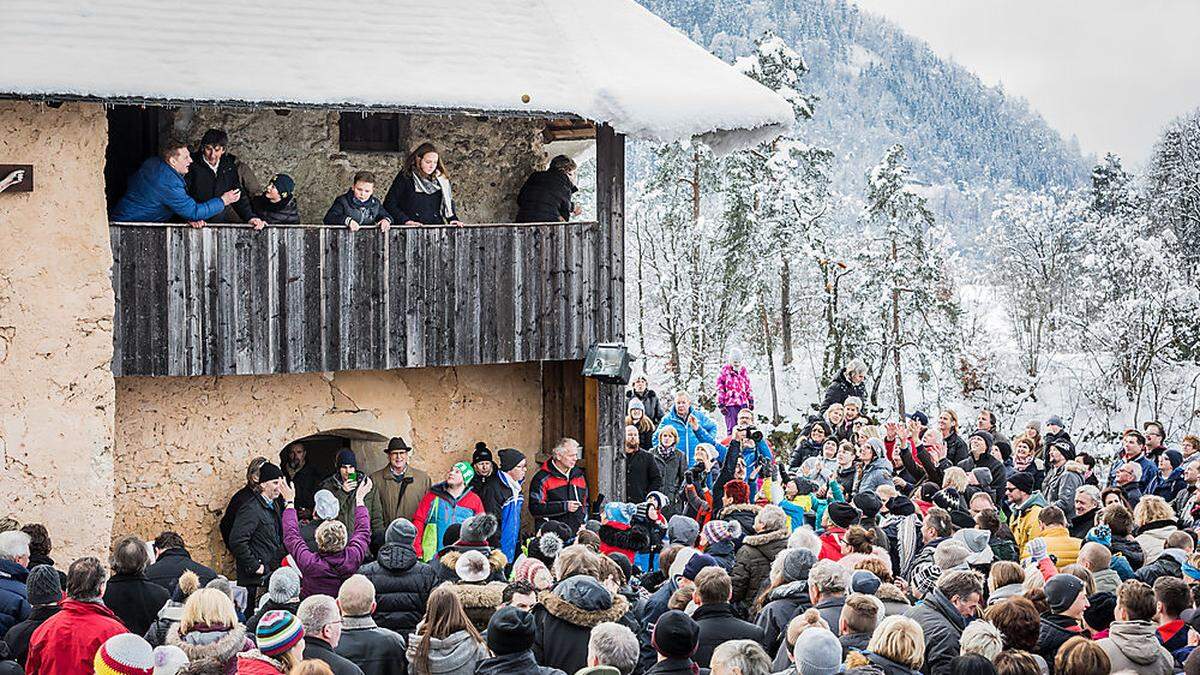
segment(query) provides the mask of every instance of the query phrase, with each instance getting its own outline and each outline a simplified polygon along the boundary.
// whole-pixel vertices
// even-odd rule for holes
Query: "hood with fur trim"
[[[465,551],[447,550],[439,556],[440,563],[449,570],[453,578],[458,579],[458,575],[456,571],[456,566],[459,559]],[[503,571],[508,563],[507,559],[503,552],[498,549],[492,549],[486,556],[491,569],[491,573],[494,574],[498,571]]]
[[[608,621],[617,621],[629,611],[630,606],[626,598],[619,594],[614,595],[609,592],[595,580],[577,575],[561,582],[551,591],[543,591],[539,596],[540,603],[552,616],[577,626],[590,629],[601,623]]]
[[[729,514],[740,512],[748,512],[757,515],[762,509],[761,505],[745,503],[743,504],[733,504],[723,507],[719,515],[719,519],[726,519]]]
[[[897,602],[905,604],[911,604],[906,594],[902,591],[894,583],[882,583],[877,590],[875,594],[881,601],[889,602]]]
[[[203,644],[194,643],[180,636],[178,623],[169,628],[164,644],[177,646],[189,657],[188,673],[224,673],[229,662],[236,658],[238,654],[253,644],[247,642],[245,627],[238,625],[214,641]]]
[[[445,582],[443,586],[457,595],[464,609],[498,608],[502,604],[503,592],[506,586],[504,582],[495,581],[481,584]]]
[[[783,528],[767,532],[745,536],[743,540],[743,545],[759,546],[776,541],[785,540],[789,537],[790,533],[786,526]]]

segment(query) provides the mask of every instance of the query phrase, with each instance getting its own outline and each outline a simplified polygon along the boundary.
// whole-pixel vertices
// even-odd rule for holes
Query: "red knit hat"
[[[725,500],[731,504],[743,504],[749,502],[749,486],[745,481],[735,479],[727,482],[724,487]]]

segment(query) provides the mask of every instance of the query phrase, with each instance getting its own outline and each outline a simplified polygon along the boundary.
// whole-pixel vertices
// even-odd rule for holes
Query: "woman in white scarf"
[[[409,226],[453,224],[461,225],[455,210],[450,180],[437,150],[431,143],[426,142],[419,145],[410,155],[389,189],[384,205],[397,222]]]

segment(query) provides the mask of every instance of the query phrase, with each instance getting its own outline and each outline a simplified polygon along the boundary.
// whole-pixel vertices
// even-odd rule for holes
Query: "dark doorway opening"
[[[284,447],[279,454],[280,467],[286,466],[293,445],[298,443],[303,444],[306,456],[305,463],[316,469],[322,480],[334,472],[336,457],[339,452],[344,449],[351,449],[350,439],[341,436],[328,434],[319,434],[298,439]]]
[[[155,106],[144,107],[138,106],[119,105],[108,108],[107,115],[109,133],[105,168],[106,196],[109,212],[126,192],[129,179],[147,158],[156,155],[159,151],[160,125],[163,120],[162,109]]]

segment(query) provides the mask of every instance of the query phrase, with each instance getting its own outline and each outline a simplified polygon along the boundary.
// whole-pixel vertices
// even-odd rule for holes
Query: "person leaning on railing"
[[[454,206],[451,185],[447,172],[435,147],[427,142],[419,145],[408,157],[403,168],[392,182],[384,202],[385,207],[396,223],[408,226],[452,224],[461,225]]]
[[[113,210],[112,217],[115,221],[134,222],[166,222],[176,217],[191,223],[200,223],[222,212],[225,207],[238,201],[241,195],[240,190],[234,189],[203,202],[198,202],[187,194],[184,177],[193,161],[187,145],[178,141],[171,141],[164,146],[160,156],[148,158],[130,179],[128,190]]]
[[[357,231],[361,226],[378,224],[381,230],[386,232],[393,220],[377,197],[372,196],[376,180],[374,174],[368,171],[359,171],[354,176],[351,188],[333,202],[323,220],[325,225],[346,225],[352,231]]]
[[[572,203],[572,196],[578,189],[575,184],[577,164],[570,158],[564,155],[558,155],[551,160],[547,170],[532,173],[526,180],[517,197],[518,211],[515,221],[519,223],[544,223],[569,221],[572,215],[578,216],[582,210],[579,205]]]

